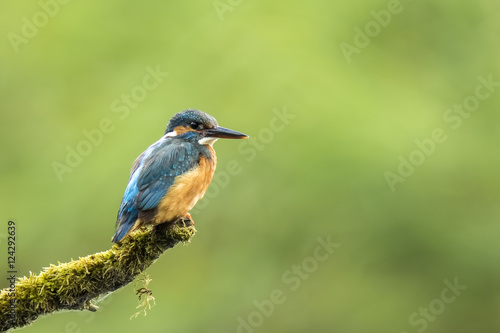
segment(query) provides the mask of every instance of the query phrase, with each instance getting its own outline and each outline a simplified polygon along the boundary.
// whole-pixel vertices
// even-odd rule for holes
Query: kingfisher
[[[116,231],[112,241],[118,242],[135,230],[146,225],[154,225],[175,220],[182,217],[187,217],[191,219],[189,212],[204,195],[213,177],[216,166],[217,160],[213,145],[219,138],[232,139],[247,139],[248,135],[219,126],[215,118],[201,111],[194,109],[187,109],[174,115],[169,121],[165,133],[161,138],[146,149],[134,162],[131,171],[129,180],[118,212],[116,224]]]

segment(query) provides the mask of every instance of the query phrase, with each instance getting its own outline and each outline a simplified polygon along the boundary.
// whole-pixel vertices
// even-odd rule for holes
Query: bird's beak
[[[248,138],[248,135],[232,130],[222,127],[215,127],[217,128],[210,129],[206,129],[203,131],[206,137],[220,138],[231,139],[244,139]]]

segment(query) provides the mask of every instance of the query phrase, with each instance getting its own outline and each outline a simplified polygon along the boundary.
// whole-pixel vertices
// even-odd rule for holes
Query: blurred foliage
[[[386,25],[370,23],[394,5],[393,1],[328,2],[324,1],[215,1],[169,2],[109,1],[97,4],[73,1],[55,6],[53,0],[4,2],[0,22],[3,41],[0,45],[0,168],[1,248],[6,252],[7,219],[17,220],[17,275],[109,248],[117,210],[135,157],[161,136],[168,120],[176,111],[196,107],[216,117],[221,125],[250,134],[249,142],[217,141],[219,184],[212,183],[209,196],[193,216],[198,232],[191,245],[172,249],[148,270],[157,305],[145,317],[129,320],[137,304],[132,285],[108,297],[96,314],[69,312],[42,319],[22,332],[132,332],[146,329],[150,332],[452,332],[492,332],[500,330],[499,236],[499,119],[498,106],[500,91],[494,91],[469,114],[455,131],[443,117],[448,109],[474,95],[480,76],[500,81],[499,60],[500,4],[493,1],[402,1]],[[447,138],[391,192],[384,173],[397,173],[401,155],[405,160],[418,149],[415,140],[427,141],[435,128],[442,128]],[[59,181],[52,163],[65,163],[68,147],[73,150],[87,138],[83,132],[98,129],[104,118],[112,122],[112,129],[90,146],[91,151]],[[348,62],[340,46],[344,43],[354,45],[358,29],[365,31],[367,23],[373,37]],[[439,301],[445,280],[455,281],[468,287],[450,304]],[[312,259],[320,237],[341,245],[325,261]],[[169,73],[156,88],[139,95],[149,68]],[[116,112],[112,105],[133,92],[142,99],[127,112]],[[12,36],[30,32],[27,23],[40,25],[34,36],[13,48]],[[284,292],[272,309],[256,310],[270,299],[273,291]],[[287,125],[275,120],[277,110],[295,115]],[[436,315],[423,321],[419,310],[431,306]],[[221,175],[231,163],[238,168],[227,180]],[[300,275],[292,267],[304,264],[312,272]],[[257,327],[239,327],[241,320],[253,322]],[[2,287],[8,283],[2,268]],[[3,254],[1,267],[5,267],[7,253]]]

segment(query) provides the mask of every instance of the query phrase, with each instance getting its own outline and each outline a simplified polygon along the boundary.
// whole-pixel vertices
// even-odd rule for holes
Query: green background
[[[455,128],[443,118],[453,105],[473,100],[480,76],[500,81],[499,61],[500,3],[493,1],[402,1],[383,28],[375,23],[373,14],[392,6],[385,1],[330,2],[324,1],[222,1],[229,7],[219,13],[211,0],[187,2],[136,1],[70,2],[61,5],[32,38],[14,48],[9,38],[22,34],[24,16],[30,21],[43,9],[37,1],[4,1],[0,15],[0,182],[2,287],[5,283],[7,220],[17,221],[17,255],[19,276],[52,264],[109,249],[117,211],[133,160],[162,134],[171,115],[186,108],[198,108],[216,117],[221,125],[250,134],[250,141],[217,141],[218,177],[232,161],[240,167],[225,185],[212,184],[207,205],[193,213],[198,232],[190,245],[171,249],[148,270],[157,305],[144,317],[129,320],[138,304],[132,284],[104,300],[97,314],[67,312],[38,320],[23,332],[238,332],[500,332],[499,176],[499,91],[493,91]],[[65,173],[59,182],[52,163],[65,163],[67,145],[74,150],[103,119],[110,119],[114,127],[71,172]],[[142,84],[148,66],[169,73],[123,120],[110,105]],[[411,156],[421,164],[391,190],[385,172],[398,173],[399,159]],[[276,289],[283,292],[282,302],[260,320],[254,301],[263,304]],[[319,237],[341,245],[322,262],[314,259]],[[468,287],[450,303],[440,301],[447,279]],[[367,26],[372,29],[369,42],[358,35],[358,50],[347,61],[340,45],[355,45],[356,30]],[[422,159],[415,141],[426,142],[432,153]],[[442,129],[446,141],[429,144],[434,129]],[[275,120],[277,110],[296,116],[286,124]],[[437,314],[426,320],[417,313],[431,305]],[[303,265],[310,271],[307,276],[290,271],[294,265]],[[249,319],[258,327],[239,327],[238,318]],[[296,291],[286,277],[301,281]],[[418,324],[408,322],[416,311]]]

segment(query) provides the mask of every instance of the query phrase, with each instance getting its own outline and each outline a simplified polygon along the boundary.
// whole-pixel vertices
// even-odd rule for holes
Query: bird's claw
[[[183,221],[184,226],[190,226],[195,224],[193,218],[192,220],[192,216],[188,213],[183,217],[181,219],[182,223]]]

